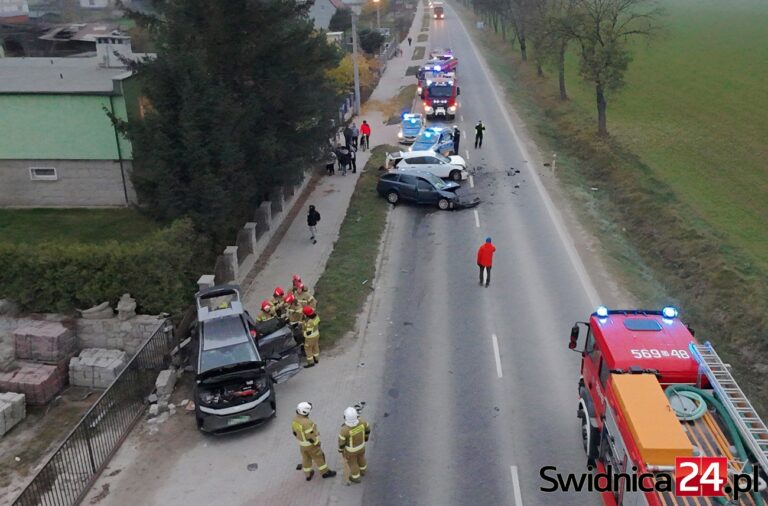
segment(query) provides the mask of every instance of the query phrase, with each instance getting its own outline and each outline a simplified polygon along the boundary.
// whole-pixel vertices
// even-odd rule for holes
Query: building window
[[[58,180],[57,170],[53,167],[30,167],[29,170],[30,175],[30,179],[34,181],[54,181]]]

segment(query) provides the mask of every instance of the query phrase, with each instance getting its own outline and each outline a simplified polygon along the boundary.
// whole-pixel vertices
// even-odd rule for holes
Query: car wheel
[[[461,172],[458,170],[455,170],[451,171],[449,176],[451,180],[455,181],[456,182],[460,182],[461,180]]]
[[[450,205],[450,202],[445,198],[441,198],[438,202],[438,208],[441,210],[445,210],[449,209]]]
[[[388,202],[394,205],[398,203],[399,199],[399,194],[395,191],[391,191],[387,193],[386,198]]]

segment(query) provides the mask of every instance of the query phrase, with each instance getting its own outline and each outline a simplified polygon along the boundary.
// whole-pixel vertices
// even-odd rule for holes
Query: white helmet
[[[297,406],[296,410],[297,414],[307,416],[310,414],[312,407],[311,403],[304,401],[306,402],[300,402]]]
[[[350,427],[354,427],[358,425],[359,421],[359,415],[357,410],[353,407],[349,407],[344,410],[344,415],[345,425]]]

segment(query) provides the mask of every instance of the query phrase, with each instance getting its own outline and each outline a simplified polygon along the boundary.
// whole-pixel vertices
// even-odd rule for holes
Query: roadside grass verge
[[[716,224],[705,220],[698,211],[701,205],[723,206],[728,199],[727,190],[713,201],[702,194],[694,197],[678,194],[675,182],[661,174],[667,166],[656,166],[654,158],[639,156],[634,142],[629,142],[619,133],[606,140],[595,136],[594,112],[577,101],[561,102],[557,95],[556,75],[537,78],[535,66],[522,64],[516,48],[489,29],[479,32],[473,28],[475,16],[461,4],[453,3],[467,22],[471,35],[483,49],[490,66],[544,152],[558,153],[558,177],[583,214],[589,218],[586,224],[596,232],[613,268],[623,268],[618,276],[646,308],[676,302],[683,310],[685,320],[695,327],[700,340],[713,342],[724,359],[733,365],[734,373],[755,406],[763,415],[768,414],[768,382],[762,381],[768,371],[768,276],[751,255],[730,240],[730,235]],[[682,129],[670,134],[667,142],[687,143],[702,132]],[[686,179],[697,185],[707,181],[707,171],[701,172],[697,164],[690,164]],[[609,113],[609,128],[621,132],[617,114]],[[694,104],[689,105],[688,116],[701,114]],[[748,198],[768,187],[763,181]],[[756,239],[765,241],[765,226]],[[716,192],[719,178],[709,181]],[[572,90],[578,86],[572,77],[569,83]],[[745,204],[766,205],[764,200]],[[626,119],[627,129],[636,124]],[[657,108],[649,108],[648,113],[658,113]],[[708,121],[701,118],[700,125],[708,125]],[[709,149],[701,153],[708,158]],[[627,94],[633,83],[628,81]]]
[[[417,86],[414,84],[401,87],[397,95],[386,101],[369,101],[363,108],[364,111],[372,109],[382,112],[383,116],[387,118],[384,124],[388,125],[399,124],[402,114],[411,111]]]
[[[376,264],[381,238],[385,228],[388,203],[377,195],[376,187],[379,176],[377,168],[383,164],[386,152],[397,150],[394,146],[382,145],[375,147],[358,180],[345,218],[325,270],[316,285],[315,294],[318,300],[318,313],[322,319],[321,332],[323,345],[333,344],[354,329],[356,319],[370,293],[375,274]]]
[[[419,68],[418,64],[414,66],[412,66],[408,67],[405,73],[405,76],[416,76]]]
[[[428,39],[428,34],[427,34],[422,33],[417,36],[417,42],[426,42]]]
[[[413,55],[412,56],[412,60],[418,60],[423,59],[425,54],[426,48],[425,46],[416,46],[414,49]]]
[[[97,243],[115,240],[122,242],[133,242],[144,238],[161,227],[132,209],[41,209],[8,209],[0,210],[0,242],[33,244],[61,240],[69,242]]]

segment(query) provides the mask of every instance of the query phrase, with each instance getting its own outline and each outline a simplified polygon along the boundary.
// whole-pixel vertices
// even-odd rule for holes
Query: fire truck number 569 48
[[[631,349],[630,352],[634,357],[639,359],[664,358],[671,357],[669,358],[690,359],[690,355],[686,350],[678,349],[669,350],[649,349]]]

